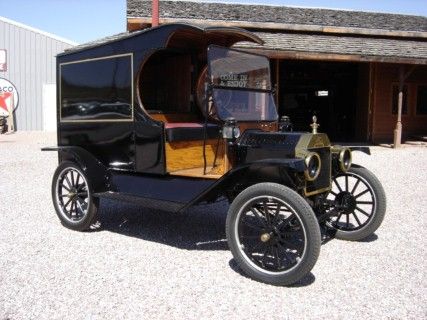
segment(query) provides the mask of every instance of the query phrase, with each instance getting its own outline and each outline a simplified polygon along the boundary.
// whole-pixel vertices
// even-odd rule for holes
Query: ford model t
[[[385,194],[377,178],[365,168],[352,164],[352,154],[349,148],[331,145],[327,135],[317,132],[318,125],[314,119],[309,132],[291,132],[288,122],[279,121],[270,78],[269,60],[265,57],[228,48],[239,41],[262,42],[258,37],[243,29],[218,27],[199,27],[181,24],[171,24],[118,36],[74,48],[57,56],[57,88],[58,146],[44,149],[59,151],[59,165],[53,177],[52,190],[53,203],[60,220],[66,227],[76,230],[87,230],[97,217],[99,199],[104,197],[140,203],[142,207],[160,209],[179,213],[194,205],[226,198],[230,204],[226,222],[228,244],[237,263],[248,276],[267,283],[285,285],[295,283],[310,271],[318,258],[321,242],[320,225],[333,231],[338,239],[359,240],[371,235],[380,225],[385,213]]]

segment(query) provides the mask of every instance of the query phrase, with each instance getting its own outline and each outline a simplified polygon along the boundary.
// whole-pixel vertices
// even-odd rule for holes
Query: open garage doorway
[[[319,131],[327,133],[333,142],[360,142],[369,140],[367,132],[368,115],[369,69],[369,64],[334,62],[280,60],[276,73],[278,70],[278,103],[280,116],[286,115],[290,117],[296,131],[308,131],[312,122],[312,116],[316,115],[320,126]]]

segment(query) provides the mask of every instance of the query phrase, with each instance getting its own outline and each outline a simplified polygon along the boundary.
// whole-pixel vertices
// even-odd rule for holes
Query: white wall
[[[43,131],[56,131],[57,127],[56,108],[56,84],[43,84],[42,93],[42,98],[43,120]]]

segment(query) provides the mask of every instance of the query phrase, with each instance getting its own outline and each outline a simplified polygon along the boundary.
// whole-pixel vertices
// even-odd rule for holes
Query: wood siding
[[[369,118],[370,114],[369,105],[369,95],[371,82],[370,75],[370,64],[360,64],[358,72],[357,101],[356,113],[355,118],[355,136],[354,140],[362,142],[369,140]]]
[[[397,115],[392,113],[393,85],[398,85],[399,73],[399,65],[389,64],[373,64],[373,84],[372,89],[373,93],[371,102],[373,114],[372,125],[372,141],[376,143],[393,141],[393,132],[396,125]],[[410,75],[405,82],[408,89],[407,104],[408,102],[408,113],[402,115],[402,127],[403,125],[402,135],[404,139],[416,135],[427,135],[427,115],[416,115],[417,93],[417,86],[422,84],[427,86],[427,67],[423,66],[417,66]],[[413,67],[405,66],[405,73]]]

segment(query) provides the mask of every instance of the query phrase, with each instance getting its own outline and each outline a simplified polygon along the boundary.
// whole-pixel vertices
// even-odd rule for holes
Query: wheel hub
[[[260,241],[265,243],[268,242],[272,245],[276,245],[278,241],[282,238],[278,229],[276,228],[278,227],[274,227],[271,229],[266,231],[260,235]]]
[[[356,200],[353,194],[349,192],[345,191],[343,191],[337,195],[336,200],[337,204],[343,209],[345,213],[349,213],[354,211],[357,205]]]
[[[270,234],[268,233],[263,233],[262,235],[261,233],[260,239],[262,242],[266,242],[270,240],[271,238]]]
[[[67,195],[68,198],[71,199],[77,196],[78,194],[78,190],[76,188],[72,188],[68,194]]]

